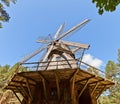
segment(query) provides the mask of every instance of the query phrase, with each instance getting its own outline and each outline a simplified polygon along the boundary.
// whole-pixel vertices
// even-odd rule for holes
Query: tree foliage
[[[98,7],[98,12],[101,16],[102,15],[104,11],[112,12],[116,10],[116,7],[120,4],[120,0],[92,0],[92,2],[96,4],[97,9]]]
[[[7,81],[7,79],[8,81],[11,76],[11,74],[12,76],[14,72],[15,73],[17,69],[18,69],[20,64],[18,63],[15,64],[15,65],[11,67],[12,66],[8,65],[0,66],[0,104],[19,104],[18,101],[14,95],[12,91],[7,90],[3,92],[2,88],[4,87]],[[26,71],[28,70],[24,67],[22,66],[21,65],[20,70],[25,71]],[[10,103],[12,101],[15,103]]]
[[[10,18],[9,15],[5,9],[5,6],[9,7],[11,2],[13,2],[15,5],[16,1],[17,0],[0,0],[0,21],[1,21],[0,24],[0,28],[2,28],[2,23],[1,22],[5,22],[9,21]]]
[[[120,98],[119,100],[120,94],[120,49],[118,49],[118,60],[117,58],[118,62],[116,63],[114,62],[110,60],[110,62],[109,60],[106,66],[106,78],[114,81],[115,83],[115,85],[110,88],[108,92],[109,94],[108,95],[104,94],[103,97],[102,95],[99,101],[101,102],[98,104],[120,104]]]
[[[98,7],[98,12],[101,16],[102,15],[104,11],[112,12],[116,10],[116,7],[120,4],[120,0],[92,0],[92,3],[96,4],[97,9]],[[2,23],[1,22],[5,22],[9,21],[10,18],[9,15],[5,9],[5,4],[8,8],[9,7],[11,2],[13,2],[15,4],[17,0],[0,0],[0,21],[1,21],[0,24],[0,28],[2,28]]]

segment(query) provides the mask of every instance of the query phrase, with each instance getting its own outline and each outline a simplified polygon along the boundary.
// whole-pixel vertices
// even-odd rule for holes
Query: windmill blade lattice
[[[79,29],[90,21],[91,20],[87,19],[85,20],[72,28],[67,31],[59,36],[56,40],[59,40],[63,38],[73,32],[74,32]]]

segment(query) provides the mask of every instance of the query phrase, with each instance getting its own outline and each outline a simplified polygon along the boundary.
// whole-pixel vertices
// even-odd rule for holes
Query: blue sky
[[[119,22],[120,14],[120,6],[119,8],[118,6],[116,11],[112,13],[104,13],[101,17],[97,12],[97,8],[96,10],[95,4],[92,4],[91,0],[87,1],[83,0],[49,0],[51,1],[45,0],[37,0],[39,1],[31,0],[18,0],[16,5],[11,4],[10,8],[6,8],[11,17],[9,23],[5,23],[3,24],[4,28],[0,30],[0,64],[3,65],[8,64],[12,65],[19,61],[20,59],[33,51],[41,46],[40,44],[36,43],[36,39],[37,40],[39,36],[46,36],[49,34],[54,35],[54,34],[59,26],[60,25],[65,22],[66,23],[65,30],[66,30],[77,24],[87,18],[92,20],[85,26],[79,31],[65,38],[65,40],[83,43],[90,44],[90,48],[85,53],[90,55],[92,60],[97,59],[101,61],[102,61],[102,66],[106,66],[105,65],[109,59],[110,60],[117,61],[117,51],[119,47],[120,49],[120,20]]]

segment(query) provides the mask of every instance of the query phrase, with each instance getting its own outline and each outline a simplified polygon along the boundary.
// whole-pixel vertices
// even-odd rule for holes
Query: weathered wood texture
[[[69,69],[51,70],[37,71],[21,72],[16,74],[11,80],[5,88],[5,89],[9,89],[14,91],[16,93],[21,93],[21,95],[23,95],[24,100],[23,98],[22,104],[31,104],[73,104],[96,104],[98,96],[104,91],[114,84],[114,83],[101,77],[97,76],[94,75],[83,70],[79,69],[75,68],[77,69]]]

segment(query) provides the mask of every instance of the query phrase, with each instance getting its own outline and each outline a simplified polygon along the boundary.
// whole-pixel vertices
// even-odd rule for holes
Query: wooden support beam
[[[46,80],[42,79],[44,92],[45,97],[47,100],[47,94],[45,81]]]
[[[97,83],[105,80],[103,79],[100,80],[89,83],[89,85],[92,84]]]
[[[54,72],[56,80],[57,92],[58,96],[58,100],[60,100],[60,91],[59,80],[58,76],[56,72]]]
[[[91,97],[92,97],[99,84],[99,82],[97,82],[91,93]]]
[[[48,45],[50,46],[47,51],[47,52],[44,57],[42,61],[43,62],[45,62],[47,60],[50,53],[53,49],[54,45],[55,44],[50,44],[52,45]]]
[[[51,56],[49,61],[48,62],[46,67],[45,70],[47,70],[47,68],[48,68],[51,61],[53,57],[54,56]]]
[[[83,60],[83,56],[85,51],[85,50],[84,48],[81,56],[78,60],[80,62],[78,66],[80,69],[82,58]]]
[[[40,78],[45,80],[47,83],[48,81],[40,71],[38,71],[38,74]]]
[[[28,79],[36,84],[38,82],[30,77],[26,76],[21,73],[17,73],[17,75],[25,78],[26,79],[27,78]]]
[[[71,94],[72,104],[75,104],[75,74],[70,82],[71,82]]]
[[[63,52],[70,54],[72,54],[71,50],[66,49],[60,46],[56,45],[57,48],[56,49]]]
[[[106,89],[106,84],[105,86],[104,84],[103,89],[101,89],[101,90],[98,95],[97,97],[96,95],[96,99],[98,99],[102,92]]]
[[[20,93],[23,97],[27,104],[28,99],[27,101],[25,94],[24,96],[23,90],[22,92],[19,88],[19,87],[16,87],[16,88]]]
[[[14,82],[18,84],[26,85],[26,82],[14,81],[13,79],[12,82]],[[36,86],[36,84],[30,83],[29,84],[29,85],[34,86]]]
[[[76,69],[75,72],[74,71],[72,75],[71,75],[69,80],[72,81],[72,80],[77,73],[78,73],[79,69]]]
[[[20,104],[22,104],[22,102],[18,96],[13,89],[13,92],[17,99],[19,100]]]
[[[76,69],[76,70],[72,75],[70,78],[71,91],[71,94],[72,104],[75,104],[76,103],[75,92],[75,79],[77,72],[78,74],[79,69]]]
[[[21,88],[27,97],[29,98],[30,96],[27,91],[22,85],[21,83]]]
[[[31,100],[33,100],[32,93],[30,89],[29,81],[30,80],[26,79],[26,83],[28,90],[29,95],[30,95]]]
[[[86,89],[89,82],[89,79],[88,79],[85,84],[81,92],[79,93],[78,98],[80,98],[84,91]]]
[[[75,83],[79,83],[84,81],[87,80],[91,79],[95,77],[95,75],[92,76],[81,80],[75,82]],[[89,84],[90,84],[90,83],[89,82]]]
[[[44,93],[45,98],[47,99],[47,93],[46,86],[45,82],[46,82],[43,76],[39,73],[39,75],[42,80]]]

